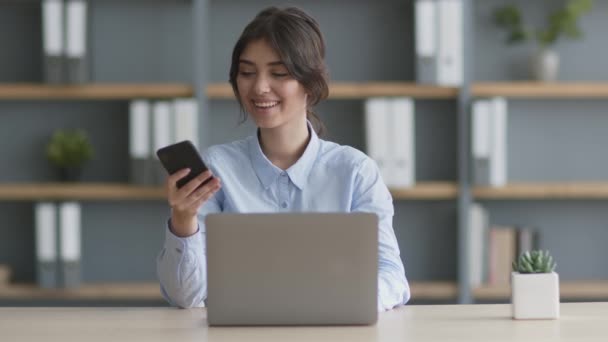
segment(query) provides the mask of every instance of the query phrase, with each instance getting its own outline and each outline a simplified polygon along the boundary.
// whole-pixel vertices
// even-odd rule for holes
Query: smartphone
[[[177,181],[177,187],[180,188],[199,175],[208,169],[196,148],[190,140],[186,140],[158,149],[156,153],[163,166],[170,175],[182,169],[186,168],[190,168],[190,173],[184,177]],[[213,178],[211,177],[201,184],[201,186],[208,182]]]

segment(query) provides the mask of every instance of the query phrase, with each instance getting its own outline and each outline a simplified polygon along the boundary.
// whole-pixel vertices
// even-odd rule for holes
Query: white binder
[[[44,58],[44,77],[46,82],[54,84],[63,83],[65,80],[65,70],[63,54],[64,52],[64,7],[63,0],[42,0],[42,7],[43,48]]]
[[[438,0],[438,23],[439,33],[437,79],[439,85],[448,86],[460,86],[463,80],[463,11],[462,0]]]
[[[390,171],[389,152],[389,138],[390,110],[389,101],[385,98],[378,97],[376,98],[368,98],[365,102],[365,128],[367,153],[378,165],[382,179],[389,187],[392,180],[392,176]]]
[[[149,101],[141,99],[130,101],[129,108],[129,144],[130,166],[130,182],[142,185],[149,185],[154,183],[152,172],[151,160],[152,156],[151,151],[152,145],[150,137],[151,129],[151,110]]]
[[[390,157],[391,186],[398,187],[411,187],[415,185],[415,111],[414,100],[411,98],[402,97],[400,98],[395,98],[391,100],[391,120],[388,128],[392,131],[389,137],[391,140],[390,144],[391,150]]]
[[[416,78],[418,83],[437,84],[437,38],[438,34],[437,29],[438,25],[437,18],[437,4],[435,0],[417,0],[415,4],[415,35],[416,57]]]
[[[37,282],[39,287],[44,288],[54,288],[58,286],[57,227],[57,210],[55,204],[48,202],[40,202],[35,204],[34,210],[35,212],[35,234],[36,248],[37,270]]]
[[[175,142],[179,142],[185,140],[189,140],[193,143],[195,147],[199,148],[199,138],[198,115],[198,104],[195,98],[181,98],[179,99],[175,99],[173,103],[174,109],[175,129],[174,138]]]
[[[80,268],[81,262],[81,208],[79,202],[65,202],[60,204],[60,250],[62,277],[64,287],[72,288],[77,287],[81,284],[81,273]]]
[[[66,5],[66,44],[67,72],[69,83],[87,83],[89,79],[88,75],[86,46],[87,42],[87,4],[85,0],[67,0]]]

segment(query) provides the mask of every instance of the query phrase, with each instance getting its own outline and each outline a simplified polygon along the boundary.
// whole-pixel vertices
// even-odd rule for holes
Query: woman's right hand
[[[190,169],[183,169],[167,177],[166,188],[168,201],[171,208],[171,220],[170,224],[173,234],[180,237],[185,237],[195,234],[198,228],[197,215],[199,208],[211,198],[221,187],[221,183],[219,178],[215,177],[203,186],[199,186],[208,179],[213,176],[210,170],[206,171],[202,173],[180,188],[177,187],[177,181],[190,173]]]

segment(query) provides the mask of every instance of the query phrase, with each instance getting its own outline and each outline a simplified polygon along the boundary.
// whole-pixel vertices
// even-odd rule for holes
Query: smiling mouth
[[[256,108],[265,109],[272,108],[278,105],[279,103],[279,101],[267,101],[259,102],[253,101],[253,103]]]

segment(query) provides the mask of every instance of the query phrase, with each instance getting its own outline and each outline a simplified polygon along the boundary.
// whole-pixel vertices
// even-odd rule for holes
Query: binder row
[[[198,149],[199,143],[198,105],[195,98],[181,98],[170,101],[153,101],[142,99],[137,99],[130,102],[129,115],[129,144],[130,166],[130,182],[139,185],[157,185],[164,184],[167,174],[156,155],[156,150],[171,144],[185,140],[190,140]]]
[[[388,187],[412,187],[415,183],[415,120],[414,115],[415,111],[413,98],[368,98],[365,103],[365,123],[367,154],[376,161],[382,178]]]
[[[79,202],[63,202],[59,203],[45,202],[35,203],[35,230],[38,286],[42,288],[56,288],[60,287],[71,288],[78,287],[81,283],[81,207]]]
[[[87,61],[87,0],[42,0],[42,15],[44,67],[45,82],[53,84],[76,83],[86,83],[89,79]]]
[[[416,0],[415,7],[415,37],[417,81],[424,84],[435,84],[443,86],[460,86],[463,82],[464,74],[463,37],[464,33],[463,18],[463,7],[462,0]]]

